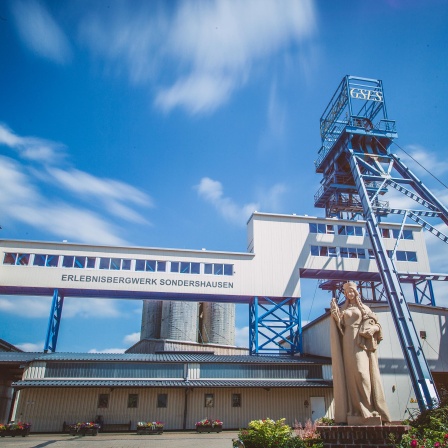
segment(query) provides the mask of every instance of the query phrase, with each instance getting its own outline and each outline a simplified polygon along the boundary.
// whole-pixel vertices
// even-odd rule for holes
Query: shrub
[[[244,448],[306,448],[310,447],[319,448],[323,447],[323,444],[318,433],[316,431],[316,427],[309,419],[303,429],[301,424],[296,422],[294,431],[295,435],[289,426],[285,424],[285,418],[275,421],[268,418],[263,420],[255,420],[250,422],[247,429],[241,430],[239,434],[239,440],[244,443]],[[240,446],[236,439],[233,446]]]
[[[448,397],[446,394],[437,408],[425,411],[419,414],[419,416],[412,421],[405,422],[411,426],[410,431],[402,439],[400,443],[395,446],[402,448],[416,447],[421,448],[437,448],[448,447]]]
[[[267,418],[263,420],[254,420],[249,423],[248,428],[240,431],[239,438],[244,444],[245,448],[279,448],[285,446],[291,437],[291,428],[285,424],[285,418],[276,421]]]

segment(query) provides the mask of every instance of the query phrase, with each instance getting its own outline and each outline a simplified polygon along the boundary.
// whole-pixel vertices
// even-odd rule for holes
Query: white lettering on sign
[[[373,101],[382,102],[383,100],[383,95],[381,91],[376,91],[365,89],[356,88],[352,88],[351,90],[350,88],[350,96],[356,99],[369,100]]]

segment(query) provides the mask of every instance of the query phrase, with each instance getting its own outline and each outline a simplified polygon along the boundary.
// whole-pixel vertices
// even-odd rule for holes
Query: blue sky
[[[448,3],[442,0],[246,1],[33,1],[14,0],[0,2],[0,178],[0,221],[2,238],[237,251],[246,251],[246,222],[253,210],[323,216],[324,211],[313,207],[313,197],[322,176],[315,174],[313,162],[320,146],[319,119],[342,77],[348,74],[383,80],[389,116],[397,121],[398,144],[447,185],[446,105],[448,101]],[[136,341],[140,327],[141,301],[66,299],[58,344],[58,351],[123,350]],[[42,350],[51,298],[0,297],[0,337],[25,349]],[[303,281],[302,314],[305,321],[320,314],[330,298],[311,281]],[[434,239],[428,240],[433,272],[448,272],[446,249]],[[398,153],[447,204],[448,191],[396,148]],[[237,325],[238,343],[247,344],[247,308],[239,306]],[[448,305],[442,289],[438,303]]]

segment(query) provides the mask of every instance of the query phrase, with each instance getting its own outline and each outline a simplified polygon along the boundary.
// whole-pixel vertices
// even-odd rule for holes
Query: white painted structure
[[[300,298],[300,276],[312,277],[315,273],[325,271],[328,278],[346,272],[349,277],[355,272],[367,279],[377,276],[376,260],[369,254],[370,244],[369,238],[365,233],[364,222],[309,217],[303,216],[254,213],[248,223],[248,253],[195,250],[100,246],[69,243],[10,240],[0,240],[0,294],[52,295],[55,288],[65,296],[76,296],[145,299],[224,302],[246,302],[254,297],[287,298]],[[393,251],[396,244],[402,258],[412,254],[412,261],[396,261],[398,272],[430,273],[429,262],[421,226],[405,225],[404,230],[409,232],[413,239],[399,239],[392,237],[392,231],[399,232],[399,224],[382,224],[381,227],[389,232],[391,237],[386,242],[387,249]],[[310,233],[312,225],[325,227],[325,233]],[[157,264],[154,270],[140,270],[148,262]]]

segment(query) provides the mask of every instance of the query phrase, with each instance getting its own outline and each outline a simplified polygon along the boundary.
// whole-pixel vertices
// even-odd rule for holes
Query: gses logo
[[[381,91],[374,91],[366,89],[355,88],[351,88],[353,89],[350,89],[350,94],[352,98],[364,100],[368,100],[382,102],[383,100],[383,95]]]

